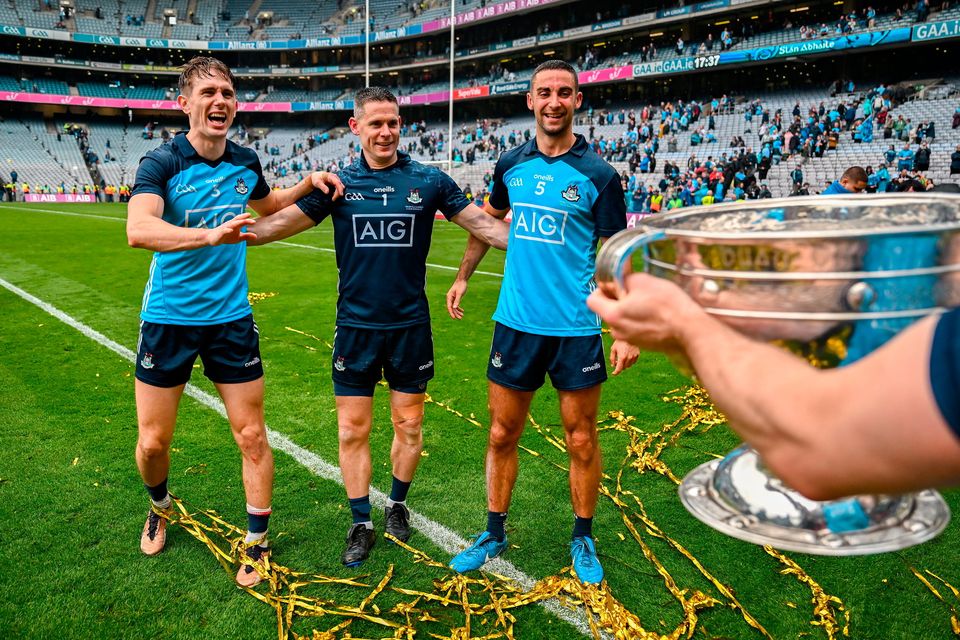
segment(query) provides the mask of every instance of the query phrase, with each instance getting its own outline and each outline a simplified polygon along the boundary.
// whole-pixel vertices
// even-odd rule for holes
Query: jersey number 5
[[[545,190],[545,182],[543,181],[538,181],[535,188],[535,194],[539,196],[544,194]]]

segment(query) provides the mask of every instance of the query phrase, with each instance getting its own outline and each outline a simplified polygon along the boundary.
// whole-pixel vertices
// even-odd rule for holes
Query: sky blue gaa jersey
[[[429,322],[429,308],[425,292],[426,264],[437,210],[448,219],[463,211],[469,203],[462,191],[450,177],[438,169],[411,160],[408,154],[400,152],[396,163],[385,169],[377,170],[370,168],[363,155],[339,173],[345,189],[344,196],[333,203],[327,195],[316,189],[295,204],[318,225],[326,216],[332,216],[337,263],[339,271],[339,296],[337,306],[337,325],[377,329],[401,328]]]
[[[176,226],[195,228],[213,228],[243,213],[248,201],[266,198],[270,190],[263,177],[259,158],[253,150],[243,148],[228,140],[224,155],[217,161],[208,161],[200,156],[181,132],[169,143],[152,150],[141,159],[132,195],[148,193],[161,196],[164,200],[163,220]],[[143,298],[141,318],[154,324],[209,325],[228,322],[247,316],[251,310],[247,297],[248,287],[246,272],[246,242],[184,251],[154,253]]]
[[[595,287],[594,279],[596,251],[599,238],[610,236],[626,227],[625,199],[619,177],[614,169],[589,148],[583,136],[578,134],[572,149],[557,157],[544,156],[537,148],[535,139],[502,154],[496,166],[489,203],[496,209],[513,209],[503,284],[493,319],[516,330],[540,335],[563,336],[593,335],[600,332],[600,318],[586,307],[586,298]]]

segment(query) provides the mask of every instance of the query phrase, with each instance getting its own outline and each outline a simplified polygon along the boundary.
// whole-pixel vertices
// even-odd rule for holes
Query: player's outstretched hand
[[[629,342],[622,340],[615,340],[611,346],[609,359],[612,367],[615,367],[611,374],[616,375],[636,364],[639,354],[639,348]]]
[[[464,310],[460,307],[460,303],[465,295],[467,290],[468,284],[466,280],[456,279],[446,294],[446,300],[447,310],[450,317],[456,320],[462,319],[464,315]]]
[[[328,195],[333,191],[332,200],[335,200],[344,195],[344,185],[338,176],[334,173],[323,171],[320,171],[311,173],[311,184],[317,189]]]
[[[257,238],[256,234],[243,228],[248,228],[254,225],[256,221],[249,213],[244,213],[223,223],[210,231],[210,239],[209,244],[213,246],[225,244],[233,244]]]

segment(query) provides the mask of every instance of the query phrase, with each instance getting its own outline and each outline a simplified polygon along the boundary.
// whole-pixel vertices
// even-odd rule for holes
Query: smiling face
[[[365,103],[358,115],[349,119],[349,125],[353,134],[359,137],[362,149],[368,164],[373,168],[385,168],[397,162],[397,150],[400,138],[401,119],[399,113],[399,107],[395,102],[374,100]]]
[[[184,93],[178,96],[178,102],[184,112],[188,116],[191,131],[202,137],[212,139],[225,139],[237,111],[237,102],[235,90],[231,81],[219,73],[214,72],[209,75],[201,75],[194,77],[186,87]]]
[[[560,69],[551,69],[538,72],[532,80],[531,90],[527,95],[528,108],[534,112],[538,130],[548,136],[565,136],[572,134],[572,125],[575,112],[582,104],[582,94],[577,90],[576,79],[571,72]]]

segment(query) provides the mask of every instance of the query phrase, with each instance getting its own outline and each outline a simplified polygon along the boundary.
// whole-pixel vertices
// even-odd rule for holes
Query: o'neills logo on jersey
[[[526,203],[515,203],[513,207],[514,215],[512,226],[513,236],[518,239],[557,244],[565,244],[564,235],[568,212],[562,210]]]
[[[355,247],[412,247],[415,218],[415,214],[357,214],[352,218]]]

